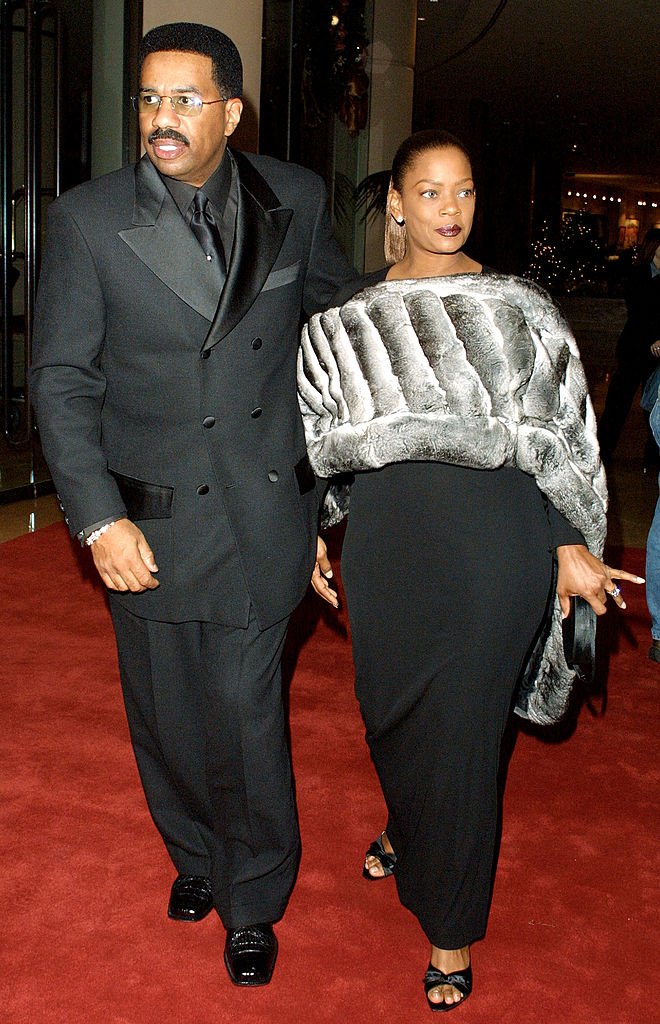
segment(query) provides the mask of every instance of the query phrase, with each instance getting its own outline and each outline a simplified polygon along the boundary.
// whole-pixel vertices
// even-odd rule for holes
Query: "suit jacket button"
[[[206,349],[208,350],[204,350],[201,354],[201,358],[203,359],[207,359],[209,358],[211,354],[211,349]]]
[[[261,338],[255,338],[252,342],[252,348],[253,350],[257,350],[261,348],[263,343]]]
[[[203,419],[202,424],[205,428],[209,429],[213,427],[216,421],[214,416],[208,416]]]
[[[197,487],[197,494],[201,496],[208,494],[210,489],[207,484],[203,484]]]
[[[251,417],[255,419],[260,417],[262,415],[262,411],[261,407],[255,407],[257,408],[253,409],[251,413]]]
[[[268,472],[268,477],[271,482],[277,482],[279,478],[279,474],[277,470],[272,470]]]

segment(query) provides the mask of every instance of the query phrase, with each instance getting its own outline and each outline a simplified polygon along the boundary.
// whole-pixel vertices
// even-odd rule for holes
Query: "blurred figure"
[[[650,660],[660,663],[660,495],[656,505],[654,516],[647,539],[646,560],[646,591],[647,603],[651,619],[651,631],[652,641],[648,655]],[[650,415],[650,427],[656,443],[660,448],[660,401],[656,395],[656,400]]]
[[[642,248],[640,263],[631,271],[625,286],[625,298],[628,317],[616,347],[617,366],[611,379],[598,431],[601,453],[604,463],[612,458],[635,395],[640,385],[645,383],[660,356],[660,228],[652,228],[646,234]],[[644,454],[644,466],[657,462],[657,449],[650,435]]]

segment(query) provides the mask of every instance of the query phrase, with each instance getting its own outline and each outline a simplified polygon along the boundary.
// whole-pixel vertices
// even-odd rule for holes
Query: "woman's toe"
[[[365,862],[365,865],[369,874],[376,878],[384,876],[382,865],[378,859],[373,857],[368,857]]]
[[[462,997],[458,990],[451,986],[438,986],[431,989],[428,994],[431,1001],[438,1004],[443,1002],[451,1004],[461,1001]]]

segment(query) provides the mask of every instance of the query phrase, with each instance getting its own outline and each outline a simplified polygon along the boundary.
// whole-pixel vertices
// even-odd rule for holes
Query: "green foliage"
[[[355,189],[355,211],[360,213],[361,219],[367,221],[372,220],[380,214],[385,215],[390,177],[390,171],[386,170],[373,173],[361,181]]]

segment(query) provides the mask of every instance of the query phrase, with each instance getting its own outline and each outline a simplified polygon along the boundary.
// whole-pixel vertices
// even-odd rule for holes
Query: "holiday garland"
[[[328,0],[305,4],[304,36],[306,43],[302,80],[303,121],[307,127],[316,127],[328,113],[336,113],[353,137],[366,127],[368,114],[368,97],[369,79],[365,69],[368,40],[365,27],[364,0]]]

